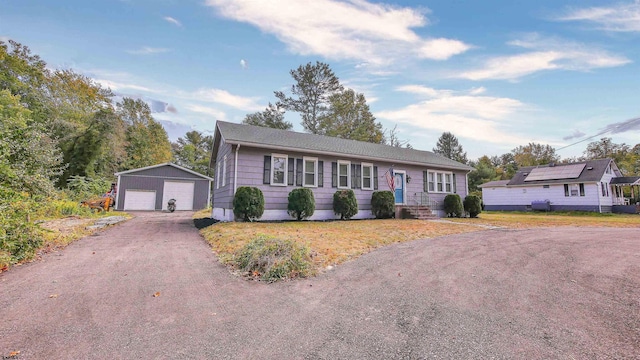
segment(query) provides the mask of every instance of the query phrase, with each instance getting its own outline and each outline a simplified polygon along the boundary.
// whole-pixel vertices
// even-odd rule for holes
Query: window
[[[547,185],[543,185],[544,190],[545,189],[547,189],[551,186]]]
[[[226,184],[226,179],[227,159],[227,155],[225,155],[223,159],[222,176],[222,186],[224,187]]]
[[[365,190],[373,190],[374,185],[373,182],[373,165],[369,163],[362,163],[362,181],[362,189]]]
[[[565,197],[585,196],[584,183],[579,183],[581,184],[564,184],[564,191]]]
[[[338,188],[350,188],[351,169],[350,162],[348,161],[338,161]]]
[[[271,185],[286,186],[287,182],[287,167],[288,159],[287,155],[272,154],[271,173]]]
[[[430,192],[455,193],[455,179],[454,175],[450,172],[433,172],[429,171],[427,175],[428,177],[428,191]]]
[[[603,182],[601,183],[602,195],[604,197],[608,197],[609,195],[608,184]]]
[[[218,162],[217,167],[216,185],[217,190],[220,186],[220,182],[221,168],[221,164],[222,163]]]
[[[430,192],[434,192],[435,190],[435,174],[433,173],[428,173],[428,180],[429,178],[428,187],[428,191]]]
[[[317,178],[318,158],[309,158],[305,157],[303,162],[304,164],[304,186],[308,186],[315,187],[317,186]]]

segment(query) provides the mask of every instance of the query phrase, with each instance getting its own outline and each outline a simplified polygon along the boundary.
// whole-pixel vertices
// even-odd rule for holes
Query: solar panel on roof
[[[570,179],[578,178],[582,172],[586,164],[576,164],[548,167],[535,168],[530,171],[529,175],[525,178],[524,182],[532,181],[547,180]]]

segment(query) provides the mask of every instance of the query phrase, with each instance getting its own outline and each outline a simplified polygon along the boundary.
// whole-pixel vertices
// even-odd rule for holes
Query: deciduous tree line
[[[640,176],[640,143],[632,147],[624,143],[620,144],[613,143],[611,138],[606,137],[588,144],[582,156],[561,159],[554,148],[548,145],[533,143],[516,147],[510,152],[497,156],[485,155],[476,160],[467,161],[466,153],[453,134],[446,132],[441,135],[436,146],[432,151],[446,157],[469,165],[475,168],[468,176],[470,192],[479,192],[479,185],[489,181],[511,179],[518,169],[522,167],[541,165],[552,163],[568,163],[594,159],[613,158],[624,176]]]

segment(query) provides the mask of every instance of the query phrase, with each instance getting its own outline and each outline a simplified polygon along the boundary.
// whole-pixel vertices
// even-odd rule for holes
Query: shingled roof
[[[474,168],[428,151],[403,148],[326,136],[248,125],[217,121],[214,147],[211,162],[215,161],[219,139],[218,134],[226,142],[232,144],[239,144],[243,146],[265,148],[284,151],[296,151],[337,156],[344,156],[367,160],[382,160],[394,163],[399,163],[429,166],[447,169],[470,171]]]
[[[524,181],[534,168],[546,168],[551,166],[549,165],[545,165],[526,167],[520,168],[516,173],[512,179],[508,182],[507,186],[517,186],[543,184],[550,184],[565,183],[569,182],[574,183],[578,183],[597,182],[601,180],[609,164],[612,163],[612,159],[607,158],[603,159],[590,160],[566,164],[555,164],[554,167],[558,167],[569,166],[579,164],[585,164],[584,168],[577,178],[552,179],[548,180]]]

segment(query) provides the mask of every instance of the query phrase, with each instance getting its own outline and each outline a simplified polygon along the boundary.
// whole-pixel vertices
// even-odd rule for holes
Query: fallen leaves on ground
[[[160,292],[157,292],[153,294],[153,297],[159,297],[160,296]]]

